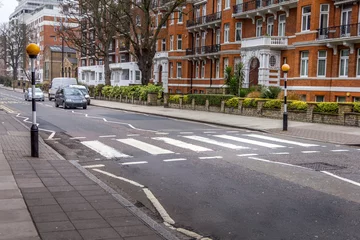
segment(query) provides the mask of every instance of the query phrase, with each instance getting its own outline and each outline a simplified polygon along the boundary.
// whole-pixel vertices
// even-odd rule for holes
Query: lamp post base
[[[39,157],[39,153],[38,138],[38,128],[36,124],[33,124],[31,127],[31,157]]]
[[[283,113],[283,131],[287,131],[288,127],[288,114],[287,113]]]

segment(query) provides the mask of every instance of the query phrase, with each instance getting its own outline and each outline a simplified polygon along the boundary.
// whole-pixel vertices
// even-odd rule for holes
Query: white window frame
[[[278,17],[278,36],[286,36],[286,14],[280,14]],[[283,30],[283,33],[281,33],[281,30]],[[280,19],[283,17],[283,20]]]
[[[339,77],[348,77],[349,63],[349,57],[350,53],[349,49],[344,49],[340,51],[340,55],[339,68]],[[344,70],[343,74],[341,73],[342,69],[342,62],[344,62],[344,67],[343,71]],[[348,55],[346,56],[342,56],[342,55],[346,50],[348,53]]]
[[[136,26],[141,26],[141,19],[139,15],[137,15],[136,18]]]
[[[229,23],[225,24],[224,25],[224,43],[229,43],[229,36],[230,38],[229,33]]]
[[[325,102],[325,96],[323,95],[316,95],[315,98],[315,102],[319,102],[317,101],[317,97],[322,97],[322,101],[318,101],[321,102]]]
[[[195,68],[195,78],[199,78],[199,63],[200,62],[196,61]]]
[[[319,23],[319,27],[320,29],[325,28],[328,28],[329,26],[329,12],[330,8],[329,4],[320,4],[320,8]],[[327,26],[323,27],[321,23],[322,23],[322,15],[326,15],[327,17],[326,25]],[[322,7],[324,7],[327,6],[327,10],[323,10]]]
[[[317,69],[317,76],[320,77],[326,77],[326,72],[327,56],[327,51],[325,50],[319,50],[318,53]],[[325,61],[325,67],[324,74],[322,75],[319,74],[319,71],[320,61]],[[325,52],[325,57],[321,56],[320,55],[321,52]]]
[[[221,31],[222,30],[218,29],[216,31],[216,44],[220,44],[221,42]]]
[[[267,35],[272,36],[274,35],[274,16],[271,16],[267,18]]]
[[[229,58],[223,58],[223,72],[225,77],[225,71],[227,66],[228,68],[229,64]]]
[[[161,47],[161,51],[166,51],[166,39],[164,38],[163,37]]]
[[[242,22],[236,22],[235,25],[235,40],[236,42],[240,42],[242,39]],[[240,36],[240,39],[236,39],[239,37],[237,36]],[[239,31],[239,34],[238,33]]]
[[[217,80],[219,77],[220,79],[220,63],[219,59],[217,59],[215,65],[216,63],[216,72],[215,72]]]
[[[202,61],[201,64],[201,77],[202,79],[205,78],[205,71],[206,61]]]
[[[183,35],[179,34],[177,36],[177,50],[182,50],[182,36]],[[179,45],[180,43],[180,47],[179,49]]]
[[[173,25],[174,23],[175,14],[173,11],[170,16],[170,25]]]
[[[183,14],[181,10],[179,10],[178,15],[177,23],[180,24],[184,23],[183,22]]]
[[[262,35],[262,29],[263,21],[260,17],[260,19],[257,19],[256,22],[256,37],[261,37]]]
[[[174,42],[174,36],[172,35],[170,35],[170,51],[173,51],[174,50],[173,46]]]
[[[206,5],[207,7],[206,3],[202,5],[202,16],[206,16]],[[204,19],[205,19],[205,18],[204,17]]]
[[[360,47],[357,51],[357,76],[360,76]]]
[[[201,46],[205,46],[206,44],[206,32],[204,31],[205,32],[201,32]]]
[[[230,9],[230,0],[225,0],[225,5],[224,8],[225,6],[224,10]]]
[[[169,65],[169,78],[173,78],[173,62],[170,62]]]
[[[309,63],[309,51],[304,51],[300,52],[301,61],[300,62],[300,77],[308,77]],[[303,56],[303,54],[304,54],[307,53],[307,57]],[[303,71],[302,73],[303,65],[305,70],[304,73]]]
[[[181,62],[177,62],[177,78],[182,78],[182,63]]]
[[[221,4],[222,6],[222,1],[221,0],[217,0],[217,12],[221,12],[222,11]]]
[[[302,7],[302,11],[301,26],[301,32],[310,31],[311,25],[311,5],[306,6]],[[303,11],[308,8],[309,8],[310,8],[310,12],[306,13]]]

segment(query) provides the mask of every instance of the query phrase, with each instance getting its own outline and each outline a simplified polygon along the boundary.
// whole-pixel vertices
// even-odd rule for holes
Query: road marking
[[[256,156],[259,154],[240,154],[236,156],[243,157],[252,156]]]
[[[85,139],[87,137],[73,137],[69,139],[73,140],[80,139]]]
[[[240,146],[229,143],[222,142],[211,139],[205,137],[197,136],[182,136],[189,139],[200,141],[203,142],[220,146],[232,149],[249,149],[246,147]]]
[[[152,203],[165,222],[169,223],[170,224],[175,224],[175,222],[169,215],[164,208],[160,203],[149,189],[145,188],[143,188],[143,190],[147,197]]]
[[[249,134],[245,136],[248,136],[256,138],[260,138],[260,139],[272,141],[277,142],[291,144],[306,147],[319,146],[315,144],[310,144],[297,142],[283,139],[276,138],[262,135],[256,134]]]
[[[300,151],[303,153],[317,153],[321,151],[319,151]]]
[[[170,133],[158,132],[154,134],[161,135],[168,135]]]
[[[188,159],[182,158],[177,158],[175,159],[167,159],[162,161],[167,162],[181,161],[185,161]]]
[[[180,132],[180,134],[193,134],[193,132]]]
[[[277,153],[272,153],[270,154],[279,155],[286,155],[290,153],[288,152],[279,152]]]
[[[146,164],[149,162],[145,161],[139,161],[137,162],[129,162],[121,163],[121,165],[131,165],[142,164]]]
[[[226,131],[226,133],[238,133],[240,131]]]
[[[224,157],[220,156],[211,156],[207,157],[200,157],[198,158],[202,160],[209,159],[221,159]]]
[[[104,144],[99,141],[95,140],[97,141],[82,141],[81,143],[86,146],[105,157],[108,159],[117,158],[125,158],[130,157],[130,156],[117,151],[117,150]]]
[[[251,157],[249,157],[249,159],[256,160],[256,161],[260,161],[264,162],[277,164],[282,165],[294,167],[300,168],[304,169],[311,170],[311,169],[296,165],[285,163],[273,161],[268,160],[259,158]]]
[[[321,171],[321,172],[333,177],[334,177],[341,180],[352,184],[360,187],[360,183],[358,182],[356,182],[352,180],[345,178],[339,176],[326,171]]]
[[[91,169],[94,171],[101,173],[110,177],[124,181],[138,187],[142,188],[145,186],[143,185],[138,183],[132,180],[127,179],[122,177],[117,176],[111,173],[98,169]]]
[[[216,137],[227,139],[231,140],[245,143],[250,144],[257,145],[270,148],[281,148],[285,146],[283,146],[269,143],[261,142],[253,140],[241,138],[227,135],[213,135]]]
[[[163,141],[168,144],[173,145],[177,147],[191,150],[197,152],[211,151],[213,150],[204,147],[192,144],[187,143],[179,140],[171,139],[173,138],[161,137],[156,137],[151,139]]]
[[[117,139],[115,140],[131,146],[139,149],[149,153],[153,155],[166,154],[170,154],[174,152],[155,146],[141,141],[131,138],[127,138],[129,139]]]
[[[330,150],[333,152],[346,152],[350,150],[341,149],[338,149],[336,150]]]
[[[140,134],[128,134],[127,136],[131,137],[134,136],[140,136]]]
[[[116,135],[106,135],[102,136],[99,136],[99,138],[107,138],[116,137]]]
[[[83,166],[81,167],[88,168],[97,168],[106,166],[102,164],[98,164],[96,165],[89,165]]]
[[[213,131],[212,131],[203,132],[206,134],[213,134],[218,133]]]

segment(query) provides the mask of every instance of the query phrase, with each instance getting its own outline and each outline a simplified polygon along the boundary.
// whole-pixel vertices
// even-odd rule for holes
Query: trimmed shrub
[[[88,87],[89,93],[89,95],[93,97],[94,97],[95,91],[95,86],[91,85]]]
[[[268,86],[270,87],[266,87],[262,88],[260,97],[263,98],[271,99],[275,99],[277,98],[279,94],[282,90],[280,87],[272,86]]]
[[[228,99],[225,103],[226,107],[234,108],[238,108],[239,100],[241,98],[237,97],[232,97],[234,98]]]
[[[339,109],[338,103],[334,102],[321,102],[316,105],[314,109],[314,112],[325,113],[338,113],[338,109]]]
[[[240,89],[240,97],[246,97],[250,92],[250,90],[248,89]]]
[[[302,101],[294,101],[290,102],[288,106],[289,110],[293,110],[306,111],[308,107],[308,104],[306,102]]]
[[[95,96],[100,96],[102,92],[102,88],[104,87],[104,84],[98,84],[95,88]]]
[[[183,95],[183,103],[185,104],[189,104],[190,103],[189,100],[188,95]]]
[[[269,109],[281,109],[281,106],[282,102],[280,100],[276,99],[272,100],[270,100],[265,102],[263,106],[264,108]]]
[[[293,100],[300,101],[301,99],[300,95],[292,91],[287,91],[287,100]],[[284,91],[282,91],[278,94],[277,99],[282,99],[280,100],[284,99]]]
[[[170,103],[179,104],[180,101],[179,100],[181,95],[170,95],[168,101]]]
[[[245,98],[243,102],[243,107],[248,108],[256,108],[257,106],[257,99],[255,98]]]
[[[359,102],[355,102],[353,106],[353,111],[356,112],[360,113],[360,103]]]
[[[252,92],[251,92],[245,97],[250,98],[260,98],[261,94],[260,92],[256,91]]]
[[[224,100],[225,101],[234,97],[234,95],[230,95],[214,94],[189,94],[186,102],[192,103],[192,99],[195,99],[195,104],[200,105],[205,105],[207,98],[209,101],[209,106],[221,106],[221,102]]]
[[[103,87],[101,92],[104,97],[110,97],[110,93],[111,93],[113,87],[111,86],[105,86]]]

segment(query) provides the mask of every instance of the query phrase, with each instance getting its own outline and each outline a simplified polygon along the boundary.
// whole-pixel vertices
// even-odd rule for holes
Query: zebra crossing
[[[267,150],[290,148],[293,146],[301,147],[306,149],[319,146],[317,144],[298,142],[260,134],[244,134],[241,136],[235,136],[228,134],[218,134],[210,135],[205,136],[193,135],[157,137],[142,138],[139,136],[136,140],[135,137],[106,139],[102,138],[98,140],[81,141],[81,144],[96,152],[107,159],[136,158],[138,153],[147,154],[154,156],[163,155],[167,156],[167,155],[192,152],[199,153],[214,152],[224,150],[231,150],[239,152],[243,150],[250,150],[261,147]]]

